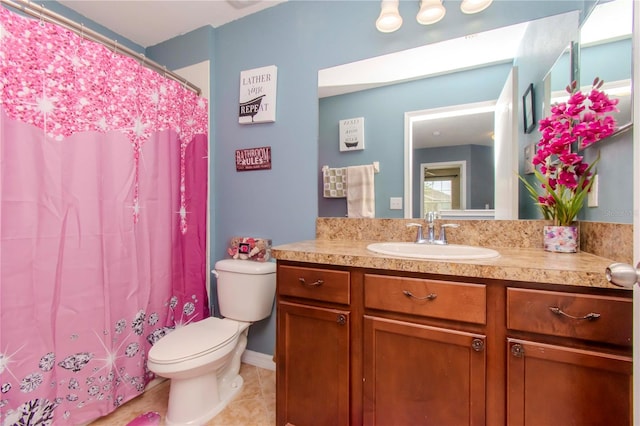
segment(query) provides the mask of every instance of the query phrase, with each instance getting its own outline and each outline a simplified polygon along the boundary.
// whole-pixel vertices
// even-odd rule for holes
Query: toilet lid
[[[160,339],[155,344],[150,350],[148,356],[151,361],[158,363],[171,363],[178,362],[198,357],[214,351],[236,338],[238,331],[238,323],[234,321],[226,320],[218,318],[210,317],[201,321],[189,324],[172,332]]]

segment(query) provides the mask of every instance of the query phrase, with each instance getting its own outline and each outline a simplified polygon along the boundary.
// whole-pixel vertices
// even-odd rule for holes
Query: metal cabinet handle
[[[432,300],[436,299],[437,295],[436,293],[431,293],[426,296],[421,297],[415,296],[409,291],[407,290],[403,290],[403,294],[408,297],[413,298],[417,300]]]
[[[587,320],[592,321],[596,320],[600,318],[601,314],[592,312],[587,314],[583,316],[574,316],[566,313],[558,307],[554,306],[550,306],[549,309],[551,312],[559,316],[564,316],[571,319],[578,320]]]
[[[346,316],[342,314],[339,314],[337,317],[337,321],[338,325],[342,325],[341,326],[346,324]]]
[[[309,287],[317,287],[321,286],[324,282],[323,280],[318,280],[312,283],[306,283],[305,279],[301,277],[299,279],[299,283],[304,286]]]

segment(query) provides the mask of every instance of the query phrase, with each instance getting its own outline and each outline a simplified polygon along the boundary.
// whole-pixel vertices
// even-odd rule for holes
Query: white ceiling
[[[414,122],[412,130],[413,134],[413,149],[463,145],[474,145],[493,146],[494,142],[493,138],[494,134],[494,110],[478,112],[471,111],[466,112],[461,109],[458,113],[463,115],[448,116]],[[434,114],[430,110],[428,114]]]
[[[218,27],[224,24],[277,5],[288,0],[209,0],[205,1],[179,0],[170,1],[140,0],[135,1],[127,0],[58,0],[63,5],[146,48],[207,25]]]

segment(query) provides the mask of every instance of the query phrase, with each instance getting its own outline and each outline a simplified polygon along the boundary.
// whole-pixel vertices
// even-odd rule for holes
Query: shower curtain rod
[[[38,5],[34,4],[30,1],[20,0],[0,0],[1,3],[36,18],[60,25],[74,32],[83,38],[102,44],[115,52],[129,56],[140,61],[142,65],[155,71],[184,85],[185,87],[199,95],[201,94],[201,89],[181,76],[169,70],[164,66],[145,57],[145,55],[137,52],[125,46],[117,44],[117,40],[111,39],[78,23]]]

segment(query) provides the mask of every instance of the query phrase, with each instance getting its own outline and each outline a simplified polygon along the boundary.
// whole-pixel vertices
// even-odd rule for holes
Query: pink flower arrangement
[[[618,99],[611,100],[607,94],[600,90],[604,82],[597,77],[593,83],[591,91],[587,94],[578,90],[576,81],[572,82],[566,89],[570,96],[568,101],[555,104],[551,107],[551,116],[541,119],[539,129],[542,134],[536,154],[533,159],[534,166],[540,166],[534,172],[543,193],[520,176],[535,203],[539,206],[545,219],[553,220],[555,226],[570,226],[583,206],[584,200],[593,185],[593,178],[596,174],[593,168],[599,160],[599,157],[590,165],[584,161],[582,156],[572,151],[572,147],[583,149],[613,134],[615,130],[616,121],[609,113],[617,110]]]

